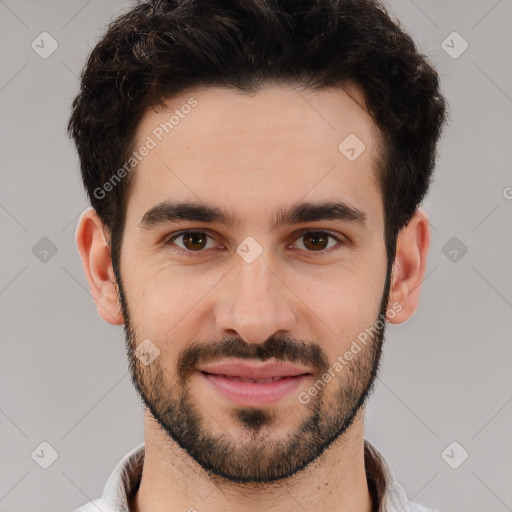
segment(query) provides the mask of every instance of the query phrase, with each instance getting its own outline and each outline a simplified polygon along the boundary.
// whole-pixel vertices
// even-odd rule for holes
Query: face
[[[291,476],[312,462],[350,427],[371,390],[377,372],[384,332],[381,316],[387,311],[387,291],[383,201],[376,183],[377,135],[371,118],[362,110],[363,98],[357,89],[314,92],[282,86],[247,95],[221,88],[194,91],[172,100],[166,110],[148,110],[138,129],[135,147],[151,147],[135,169],[133,187],[128,200],[118,283],[133,381],[147,408],[164,432],[206,470],[236,482],[267,482]],[[302,375],[281,379],[281,383],[243,382],[233,376],[220,378],[223,362],[243,363],[260,370],[268,363],[291,364]]]

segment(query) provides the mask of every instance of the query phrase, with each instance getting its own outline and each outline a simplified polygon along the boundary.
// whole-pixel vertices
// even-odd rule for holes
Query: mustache
[[[261,344],[254,344],[248,343],[236,337],[229,337],[219,341],[211,342],[196,342],[185,348],[178,359],[177,368],[178,377],[185,382],[196,370],[198,365],[226,358],[235,358],[249,360],[265,361],[271,359],[275,359],[279,362],[288,362],[310,366],[317,369],[321,374],[328,370],[329,366],[327,354],[317,343],[306,343],[300,340],[292,340],[279,336],[272,336]]]

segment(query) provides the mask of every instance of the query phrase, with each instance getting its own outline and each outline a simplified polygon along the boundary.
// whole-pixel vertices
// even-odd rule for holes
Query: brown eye
[[[338,245],[344,245],[343,239],[342,239],[330,233],[322,231],[307,231],[300,236],[298,240],[302,240],[302,247],[298,247],[308,253],[319,253],[318,256],[324,255],[330,252],[330,249]],[[329,244],[329,239],[333,240],[336,243]]]
[[[204,249],[207,241],[207,236],[203,233],[192,232],[182,235],[183,239],[183,245],[188,249],[194,251]]]
[[[198,231],[184,231],[174,235],[167,240],[164,244],[169,246],[174,250],[180,251],[187,255],[191,255],[196,252],[197,253],[206,252],[203,250],[210,248],[215,247],[215,244],[212,238],[204,232]],[[174,241],[181,239],[181,245]],[[208,247],[208,239],[212,240],[212,241]]]
[[[310,232],[303,236],[304,242],[303,240],[304,245],[309,249],[314,250],[322,250],[326,248],[328,243],[330,236],[322,232]]]

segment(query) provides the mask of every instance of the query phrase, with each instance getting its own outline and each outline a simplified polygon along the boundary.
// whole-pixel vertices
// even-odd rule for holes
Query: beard
[[[371,339],[335,377],[305,403],[299,402],[296,406],[303,408],[301,422],[283,438],[272,434],[286,418],[282,416],[279,406],[263,408],[232,406],[229,420],[242,429],[242,434],[235,437],[221,427],[191,393],[190,380],[200,363],[230,358],[264,361],[269,359],[301,364],[317,369],[319,378],[331,368],[327,355],[319,344],[277,336],[270,337],[263,344],[249,344],[236,337],[227,337],[215,342],[193,342],[183,349],[177,360],[176,368],[170,369],[161,364],[162,357],[158,357],[147,366],[137,357],[136,348],[144,339],[133,326],[121,281],[117,275],[118,297],[125,321],[124,327],[126,347],[132,382],[144,404],[169,439],[175,442],[207,472],[230,482],[263,484],[278,481],[294,475],[319,458],[326,449],[343,435],[352,424],[359,410],[363,407],[373,391],[380,364],[390,283],[390,266],[378,314],[373,325]],[[159,347],[170,346],[165,341]]]

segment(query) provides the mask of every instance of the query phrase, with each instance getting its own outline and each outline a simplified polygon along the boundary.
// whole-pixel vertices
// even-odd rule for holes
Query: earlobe
[[[400,306],[393,309],[393,316],[387,314],[387,320],[391,323],[399,324],[404,322],[413,316],[418,306],[421,287],[425,275],[428,252],[430,245],[430,231],[428,217],[423,210],[417,209],[409,223],[400,231],[397,240],[396,256],[392,271],[391,285],[388,304],[396,304]]]
[[[110,248],[104,234],[104,228],[101,220],[93,208],[88,208],[81,215],[75,234],[75,240],[82,262],[91,293],[94,299],[99,315],[108,323],[115,325],[120,325],[125,323],[118,302],[115,277],[112,267]]]

